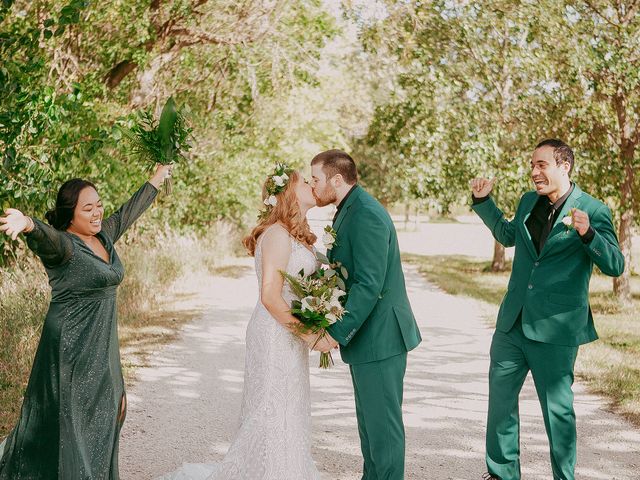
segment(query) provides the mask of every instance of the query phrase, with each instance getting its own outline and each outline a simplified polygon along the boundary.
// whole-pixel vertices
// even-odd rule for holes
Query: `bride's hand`
[[[323,338],[318,341],[313,350],[324,353],[327,353],[334,349],[337,344],[336,342],[329,339],[327,333]]]
[[[311,333],[307,333],[305,334],[301,334],[300,337],[307,345],[307,347],[311,350],[317,342],[318,340],[318,334]]]

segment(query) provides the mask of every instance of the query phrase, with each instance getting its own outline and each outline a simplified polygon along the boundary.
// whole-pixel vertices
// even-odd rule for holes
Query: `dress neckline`
[[[108,262],[95,252],[82,238],[75,234],[68,231],[64,231],[78,240],[85,248],[89,250],[90,254],[95,257],[106,265],[111,266],[113,262],[113,249],[110,249],[105,239],[104,239],[99,235],[103,232],[99,232],[95,235],[94,235],[103,246],[109,257]]]

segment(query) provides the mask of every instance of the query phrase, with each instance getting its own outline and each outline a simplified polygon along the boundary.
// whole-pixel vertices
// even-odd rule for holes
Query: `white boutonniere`
[[[568,232],[573,229],[574,229],[573,220],[573,214],[574,208],[571,208],[568,214],[563,217],[561,221],[564,225],[566,230],[564,231]]]
[[[329,250],[335,245],[337,233],[330,225],[327,225],[324,230],[324,235],[323,233],[322,241],[326,249]]]

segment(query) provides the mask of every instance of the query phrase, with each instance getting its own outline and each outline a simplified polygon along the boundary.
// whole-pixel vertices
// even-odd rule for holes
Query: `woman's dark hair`
[[[69,226],[73,217],[80,193],[84,188],[91,187],[97,190],[94,184],[82,179],[76,178],[66,181],[60,188],[57,195],[55,208],[47,212],[45,216],[49,224],[58,230],[66,230]]]

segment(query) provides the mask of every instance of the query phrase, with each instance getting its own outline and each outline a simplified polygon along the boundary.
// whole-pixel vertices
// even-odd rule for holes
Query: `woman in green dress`
[[[47,213],[48,225],[24,215],[19,210],[7,209],[5,217],[0,217],[0,229],[15,239],[20,232],[25,234],[29,248],[38,255],[45,267],[52,290],[51,303],[46,317],[17,425],[0,447],[0,480],[38,479],[93,480],[118,480],[118,437],[125,417],[126,400],[119,353],[116,316],[116,288],[123,281],[124,270],[113,245],[133,223],[152,203],[161,184],[171,171],[171,166],[159,166],[153,176],[115,213],[103,221],[103,207],[95,187],[89,182],[77,178],[66,182],[59,191],[55,210]]]

